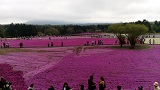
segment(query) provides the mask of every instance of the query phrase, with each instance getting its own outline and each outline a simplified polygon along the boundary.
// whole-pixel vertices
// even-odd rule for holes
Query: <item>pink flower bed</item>
[[[11,48],[12,47],[19,47],[19,43],[21,43],[21,41],[24,45],[24,47],[46,47],[49,45],[47,44],[53,42],[54,44],[54,46],[61,46],[62,41],[64,44],[64,46],[75,46],[79,45],[77,46],[82,46],[87,43],[88,40],[90,44],[90,46],[92,41],[96,41],[97,45],[98,44],[98,40],[103,40],[103,43],[106,44],[111,44],[113,45],[117,39],[115,38],[99,38],[83,37],[77,36],[75,37],[67,37],[67,39],[64,38],[66,37],[52,37],[50,41],[48,38],[48,37],[33,38],[30,40],[19,40],[11,39],[13,40],[9,39],[5,41],[2,41],[1,40],[0,45],[3,45],[4,42],[7,43],[9,42]]]
[[[79,84],[84,84],[85,88],[87,88],[87,81],[90,75],[94,75],[94,81],[98,88],[98,82],[100,77],[102,76],[105,78],[107,89],[116,90],[116,85],[121,85],[123,89],[128,90],[135,90],[139,86],[143,86],[145,90],[152,90],[153,83],[156,81],[160,82],[159,77],[160,79],[160,69],[159,71],[160,65],[159,61],[160,59],[159,55],[160,53],[160,46],[158,45],[156,46],[152,46],[152,48],[144,50],[121,50],[108,48],[104,49],[87,49],[83,51],[77,56],[72,51],[73,47],[68,47],[46,48],[27,48],[34,50],[44,50],[42,51],[23,52],[15,53],[10,53],[6,55],[0,55],[0,76],[2,76],[13,83],[13,87],[17,90],[26,90],[27,86],[28,86],[32,83],[34,83],[36,90],[45,90],[52,85],[54,86],[56,90],[61,90],[64,82],[68,82],[69,86],[74,90],[78,90]],[[77,40],[71,39],[72,43],[78,43]],[[66,39],[57,40],[60,42]],[[18,83],[21,82],[17,80],[21,80],[22,83]],[[80,41],[84,41],[79,38]],[[32,39],[27,41],[33,41]],[[87,40],[83,42],[85,42],[89,39],[85,39]],[[26,41],[28,40],[23,40]],[[35,41],[34,44],[35,46]]]
[[[73,90],[77,90],[79,84],[84,84],[87,89],[87,81],[90,75],[94,75],[94,81],[98,84],[99,79],[101,76],[105,77],[106,82],[107,84],[107,88],[111,89],[112,90],[117,90],[115,89],[117,85],[121,85],[123,89],[128,90],[133,90],[137,88],[139,87],[137,86],[143,86],[145,90],[154,89],[151,86],[153,85],[154,81],[159,81],[160,75],[159,77],[160,72],[159,67],[159,62],[160,58],[159,55],[159,51],[160,47],[159,46],[155,46],[151,49],[136,51],[138,50],[121,50],[107,49],[99,50],[101,49],[90,50],[86,51],[79,56],[76,56],[72,54],[71,55],[67,55],[62,61],[58,63],[54,66],[47,70],[36,75],[27,81],[27,84],[32,83],[37,83],[37,87],[43,90],[44,90],[48,87],[53,84],[57,90],[60,90],[64,82],[68,82],[69,84],[73,89]]]

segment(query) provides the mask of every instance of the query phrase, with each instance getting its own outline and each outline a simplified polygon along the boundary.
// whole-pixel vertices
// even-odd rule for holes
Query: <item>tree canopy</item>
[[[109,29],[109,30],[116,35],[119,40],[121,46],[121,48],[124,43],[125,38],[123,34],[125,33],[125,26],[122,24],[113,24],[107,28]]]
[[[8,25],[0,25],[3,27],[4,31],[3,35],[0,36],[11,37],[16,37],[31,36],[44,35],[45,32],[44,32],[46,29],[53,28],[57,29],[59,31],[59,35],[68,35],[82,33],[88,32],[91,33],[93,32],[94,34],[95,32],[102,33],[104,32],[111,33],[111,32],[112,31],[107,28],[111,25],[115,25],[114,28],[116,25],[112,23],[94,24],[84,24],[68,25],[35,25],[21,24],[17,23],[17,24],[12,23]],[[145,19],[141,21],[139,20],[135,22],[128,22],[131,23],[144,25],[148,28],[148,32],[149,34],[152,33],[159,33],[160,31],[160,21],[150,22]],[[117,30],[121,31],[119,30],[122,29],[121,33],[122,31],[123,33],[123,29],[125,25],[126,24],[128,23],[124,23],[119,26],[123,25],[121,26],[123,27],[117,27],[120,29],[114,29]],[[113,29],[112,32],[114,32]]]
[[[136,38],[137,40],[138,36],[145,34],[148,30],[148,29],[145,25],[139,24],[114,24],[110,26],[109,27],[108,29],[114,33],[118,38],[120,42],[121,45],[121,47],[124,41],[124,36],[122,35],[126,34],[125,35],[130,42],[131,47],[134,48],[136,43]]]
[[[44,32],[46,35],[56,35],[56,36],[60,34],[59,30],[55,28],[48,28],[50,29],[45,29]]]

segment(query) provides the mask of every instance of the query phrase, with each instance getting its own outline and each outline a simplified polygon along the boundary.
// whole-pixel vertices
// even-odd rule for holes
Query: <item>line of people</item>
[[[86,90],[97,90],[96,83],[93,82],[93,76],[92,74],[88,80],[88,89]],[[106,85],[105,81],[103,77],[100,77],[99,86],[99,90],[105,90],[106,86]],[[62,90],[72,90],[72,88],[67,84],[69,83],[65,82],[62,88]],[[34,84],[31,84],[28,88],[28,90],[36,90],[34,88]],[[85,89],[84,85],[80,85],[79,89],[77,90],[85,90]],[[56,89],[52,86],[47,89],[49,90],[54,90]],[[120,90],[119,88],[118,90]]]
[[[103,77],[100,77],[100,81],[98,82],[99,86],[99,88],[96,87],[96,83],[93,82],[94,77],[93,76],[92,74],[88,80],[88,88],[86,89],[83,87],[85,86],[81,84],[78,90],[104,90],[106,89],[106,85],[105,81]],[[69,86],[67,82],[65,82],[61,90],[71,90],[73,89]],[[158,82],[154,82],[153,87],[154,85],[154,90],[160,90],[160,88]],[[32,83],[31,86],[27,89],[30,90],[34,90],[33,85]],[[52,85],[49,89],[48,87],[48,90],[55,90],[55,89]],[[118,85],[117,88],[117,90],[122,90],[121,86]],[[143,86],[139,86],[138,89],[139,90],[143,90]]]
[[[99,87],[97,89],[96,84],[97,83],[93,82],[94,77],[93,79],[93,75],[92,74],[88,80],[88,86],[87,90],[105,90],[106,86],[106,85],[105,81],[103,77],[100,77],[100,81],[98,83]],[[2,77],[0,77],[0,90],[13,90],[11,86],[11,82],[8,81]],[[72,90],[72,88],[67,84],[69,83],[65,82],[61,90]],[[153,87],[154,85],[154,90],[160,90],[160,88],[158,82],[154,82]],[[28,88],[28,90],[36,90],[34,88],[34,84],[31,84]],[[84,85],[81,84],[78,90],[85,90]],[[54,90],[56,89],[52,86],[51,86],[47,89],[50,90]],[[141,87],[138,87],[138,90],[143,90],[143,86],[139,86]],[[117,86],[117,90],[121,90],[121,86]]]
[[[49,46],[53,47],[54,45],[54,43],[53,42],[49,43],[48,41],[48,47],[51,47]]]
[[[48,41],[48,47],[53,47],[54,45],[54,43],[53,42],[49,43]],[[61,43],[61,47],[65,46],[64,45],[62,41]]]
[[[91,43],[92,46],[97,45],[103,45],[103,41],[102,40],[98,40],[98,43],[95,42],[97,41],[92,40]],[[88,40],[86,44],[83,45],[85,46],[89,46],[90,45],[89,42]]]

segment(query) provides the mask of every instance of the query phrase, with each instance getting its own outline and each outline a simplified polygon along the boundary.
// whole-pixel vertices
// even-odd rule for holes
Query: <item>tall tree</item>
[[[136,38],[137,40],[138,36],[143,35],[148,31],[148,29],[145,25],[137,24],[126,24],[125,28],[126,26],[126,32],[125,30],[126,36],[127,36],[129,41],[130,41],[131,48],[134,48],[136,44]]]
[[[137,24],[124,24],[126,25],[122,24],[114,24],[110,26],[109,25],[109,30],[111,30],[118,38],[120,42],[122,48],[122,46],[124,38],[123,34],[125,34],[125,35],[128,39],[130,42],[131,48],[134,48],[136,44],[136,40],[138,37],[139,36],[145,34],[148,30],[148,29],[145,25]]]
[[[125,26],[122,24],[113,24],[107,28],[109,29],[109,30],[116,35],[119,40],[120,46],[122,47],[125,41],[125,35],[124,37],[125,31]]]

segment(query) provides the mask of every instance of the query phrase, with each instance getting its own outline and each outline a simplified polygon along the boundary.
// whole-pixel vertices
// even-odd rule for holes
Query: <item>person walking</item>
[[[99,90],[105,90],[106,86],[105,81],[103,77],[100,77],[99,86]]]
[[[61,47],[63,47],[63,42],[61,42]]]
[[[54,44],[52,43],[54,42],[51,42],[51,46],[52,48]]]

